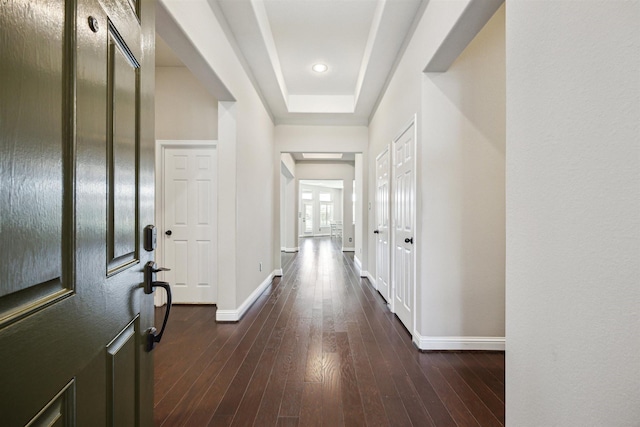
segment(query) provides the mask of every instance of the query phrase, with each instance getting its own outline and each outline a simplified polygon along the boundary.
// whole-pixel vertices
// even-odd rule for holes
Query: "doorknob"
[[[379,230],[374,230],[373,233],[375,234],[379,234]]]
[[[168,230],[164,233],[168,236],[171,236],[172,235],[172,231],[171,230]]]
[[[157,268],[155,263],[150,261],[145,264],[144,271],[144,290],[145,294],[152,294],[155,287],[160,287],[164,288],[167,294],[167,306],[161,330],[158,334],[155,327],[148,328],[147,337],[146,349],[148,352],[154,349],[155,345],[161,341],[169,316],[172,303],[172,295],[169,283],[155,280],[155,273],[162,271],[171,271],[167,268]]]
[[[409,238],[405,238],[405,243],[409,243],[413,244],[413,237]]]

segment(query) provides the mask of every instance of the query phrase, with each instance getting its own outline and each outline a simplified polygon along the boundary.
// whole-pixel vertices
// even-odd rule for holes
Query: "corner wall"
[[[502,6],[445,73],[424,73],[422,81],[422,155],[420,164],[422,168],[421,192],[423,227],[420,234],[423,245],[421,278],[423,282],[421,334],[429,337],[452,336],[505,338],[505,183],[506,101],[504,5]]]
[[[637,426],[640,421],[640,30],[640,2],[636,1],[509,1],[507,7],[507,280],[506,423],[512,426]]]
[[[158,33],[179,55],[180,59],[191,69],[198,70],[209,87],[219,92],[218,131],[219,169],[220,175],[218,212],[219,246],[218,303],[217,320],[237,320],[260,292],[268,286],[277,268],[275,260],[279,250],[273,242],[279,240],[279,226],[274,225],[279,206],[276,196],[279,192],[279,167],[273,155],[273,122],[237,57],[213,11],[206,0],[192,0],[187,2],[176,0],[162,0],[157,4]]]
[[[505,99],[504,6],[499,10],[460,55],[447,72],[424,74],[423,70],[435,53],[455,28],[465,28],[459,23],[470,18],[465,13],[470,2],[439,0],[431,0],[370,124],[369,194],[369,201],[375,200],[375,158],[416,115],[417,119],[417,220],[416,224],[417,266],[417,289],[415,342],[421,349],[504,349],[504,275],[505,241],[504,187]],[[369,272],[375,276],[375,249],[373,239],[369,242],[368,257]],[[375,224],[374,210],[369,212],[369,224]]]
[[[281,247],[286,252],[298,252],[298,246],[298,188],[296,180],[295,161],[289,152],[280,155],[282,172],[281,177],[284,185],[281,188],[280,196],[281,202],[280,218],[281,232]]]

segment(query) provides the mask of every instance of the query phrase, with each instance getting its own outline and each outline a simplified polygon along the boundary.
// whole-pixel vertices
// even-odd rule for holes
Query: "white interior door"
[[[164,257],[163,266],[172,269],[164,274],[164,278],[172,284],[173,303],[202,304],[212,304],[217,302],[217,247],[216,243],[217,223],[217,151],[214,147],[198,148],[168,148],[164,148],[163,165],[163,228],[160,232],[164,245]]]
[[[394,160],[393,210],[393,237],[394,259],[393,278],[394,312],[412,334],[414,329],[413,317],[415,300],[415,248],[414,241],[415,211],[415,123],[413,123],[393,142]]]
[[[389,223],[389,185],[390,159],[389,150],[387,147],[383,152],[379,154],[376,160],[376,198],[375,202],[376,228],[374,231],[376,244],[376,286],[381,295],[389,302],[390,298],[389,276],[390,270]]]

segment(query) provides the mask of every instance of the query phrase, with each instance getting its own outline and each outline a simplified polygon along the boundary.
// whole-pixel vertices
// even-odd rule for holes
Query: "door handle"
[[[379,234],[379,230],[374,230],[373,233],[375,234]]]
[[[168,236],[171,236],[172,235],[172,231],[171,230],[167,230],[166,232],[165,230],[165,234]]]
[[[164,288],[167,294],[167,306],[161,330],[158,334],[156,327],[152,327],[147,330],[147,334],[146,351],[152,351],[161,340],[167,324],[172,304],[172,295],[169,283],[155,280],[155,274],[160,271],[171,271],[167,268],[157,268],[155,263],[150,261],[145,264],[144,271],[144,290],[145,294],[152,294],[157,286]]]
[[[409,243],[413,244],[413,237],[409,238],[405,238],[405,243]]]

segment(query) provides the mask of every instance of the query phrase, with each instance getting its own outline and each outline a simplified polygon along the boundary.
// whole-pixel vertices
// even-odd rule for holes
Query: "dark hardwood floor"
[[[342,253],[333,238],[309,238],[302,240],[299,254],[287,254],[283,260],[284,276],[275,280],[237,324],[216,324],[214,306],[174,306],[162,343],[155,350],[155,420],[157,426],[377,426],[498,426],[504,424],[504,354],[497,352],[419,352],[411,342],[410,336],[395,316],[388,311],[382,298],[367,281],[356,274],[352,255]],[[156,314],[160,323],[163,309],[158,308]]]

